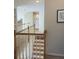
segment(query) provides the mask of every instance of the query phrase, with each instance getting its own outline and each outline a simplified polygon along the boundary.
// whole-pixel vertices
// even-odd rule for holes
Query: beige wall
[[[63,55],[64,53],[64,23],[59,23],[55,22],[57,21],[57,9],[63,9],[64,7],[64,0],[45,0],[45,29],[46,29],[48,33],[47,34],[47,50],[48,54],[55,54],[53,53],[58,54],[59,54]]]

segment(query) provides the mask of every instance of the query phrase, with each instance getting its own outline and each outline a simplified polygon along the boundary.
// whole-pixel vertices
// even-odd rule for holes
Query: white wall
[[[25,16],[26,13],[31,12],[39,12],[39,28],[40,32],[43,32],[44,28],[44,3],[42,3],[42,5],[37,4],[29,5],[18,6],[17,9],[17,20],[23,19],[24,20],[26,19]],[[24,21],[24,22],[25,22],[26,21]]]
[[[64,0],[45,0],[45,29],[46,29],[48,33],[47,34],[47,53],[53,55],[53,54],[58,55],[64,55],[64,23],[57,23],[57,9],[63,9],[64,7]]]

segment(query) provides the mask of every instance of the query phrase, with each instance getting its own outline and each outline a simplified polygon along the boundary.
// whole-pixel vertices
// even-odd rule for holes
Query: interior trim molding
[[[64,56],[64,54],[54,53],[47,53],[47,55],[59,56]]]

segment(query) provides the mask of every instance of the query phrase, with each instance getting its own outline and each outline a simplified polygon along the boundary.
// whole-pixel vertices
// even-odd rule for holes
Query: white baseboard
[[[64,56],[64,54],[52,53],[48,53],[47,55],[59,56]]]

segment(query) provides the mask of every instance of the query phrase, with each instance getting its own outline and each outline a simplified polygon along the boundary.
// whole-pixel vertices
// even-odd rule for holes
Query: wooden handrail
[[[44,33],[16,33],[16,35],[44,35]]]

